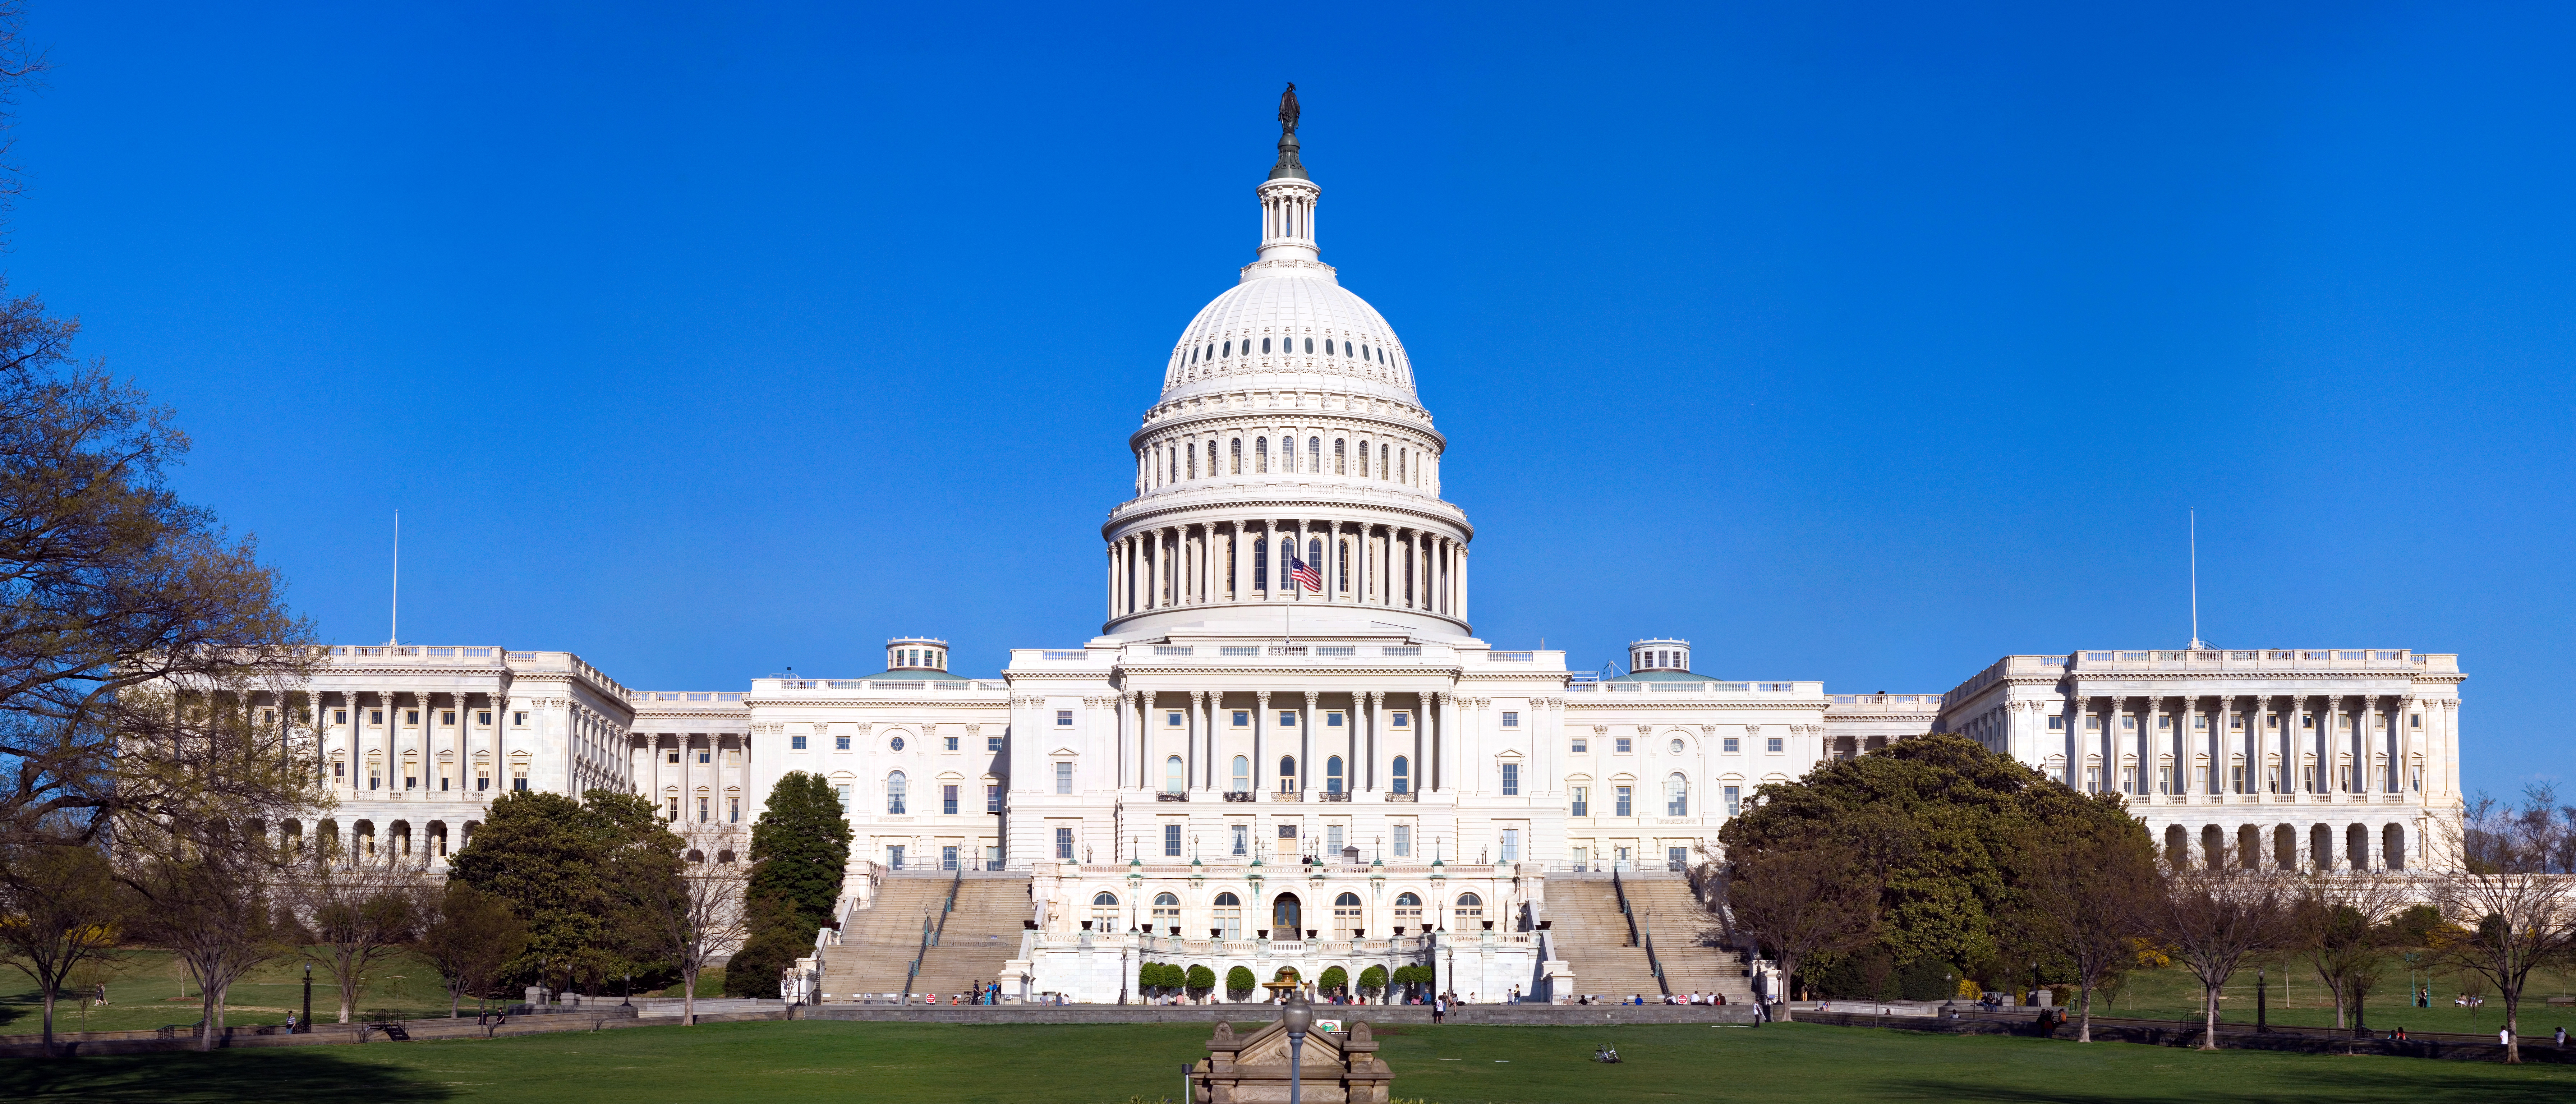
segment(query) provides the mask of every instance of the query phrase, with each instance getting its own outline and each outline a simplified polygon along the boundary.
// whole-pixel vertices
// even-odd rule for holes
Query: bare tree
[[[232,846],[206,846],[145,852],[126,880],[140,892],[138,935],[173,952],[202,992],[203,1015],[198,1026],[200,1050],[211,1050],[224,1027],[224,1010],[230,986],[254,968],[290,952],[291,927],[278,923],[268,892],[276,871],[260,861],[264,849],[254,843],[238,842]]]
[[[39,986],[44,1003],[42,1039],[44,1053],[52,1056],[57,999],[74,973],[112,953],[119,939],[127,898],[104,857],[90,847],[40,845],[10,856],[0,867],[0,952],[0,960],[23,971]]]
[[[2576,955],[2576,879],[2553,871],[2567,828],[2550,807],[2554,795],[2543,786],[2527,792],[2525,805],[2514,809],[2481,794],[2466,805],[2455,848],[2459,861],[2436,875],[2435,897],[2444,919],[2467,933],[2450,941],[2441,953],[2464,972],[2491,983],[2505,1004],[2506,1062],[2520,1063],[2518,1010],[2531,972]]]
[[[424,919],[419,948],[439,974],[451,998],[451,1019],[460,1015],[461,996],[469,992],[478,996],[478,1002],[489,994],[529,942],[527,928],[505,901],[460,880],[449,882]]]
[[[2277,878],[2246,868],[2231,850],[2223,848],[2204,863],[2168,862],[2159,892],[2151,896],[2144,914],[2150,936],[2168,947],[2188,966],[2202,986],[2205,1032],[2202,1049],[2217,1050],[2218,996],[2224,984],[2248,957],[2280,948],[2292,933],[2284,889]]]
[[[2305,955],[2334,1001],[2337,1028],[2360,1027],[2362,1001],[2381,978],[2389,935],[2383,926],[2416,896],[2405,878],[2311,873],[2299,879],[2288,898],[2291,922],[2289,945]]]
[[[2154,846],[2134,822],[2073,821],[2022,831],[2012,843],[2010,865],[2014,887],[2008,912],[2019,941],[2033,949],[2064,957],[2072,965],[2079,988],[2079,1042],[2090,1042],[2090,1017],[2095,989],[2137,955],[2134,938],[2143,933],[2146,908],[2157,891]]]
[[[1859,856],[1847,848],[1823,841],[1803,841],[1797,846],[1756,849],[1740,846],[1730,850],[1725,898],[1736,929],[1770,952],[1785,977],[1792,977],[1814,954],[1852,950],[1867,944],[1877,932],[1880,889]],[[1789,1018],[1784,1002],[1780,1013]]]
[[[687,859],[674,852],[665,863],[659,853],[635,856],[619,885],[634,912],[639,941],[645,950],[668,959],[679,968],[683,984],[683,1024],[694,1025],[694,995],[699,975],[711,961],[740,947],[749,932],[745,895],[750,870],[737,853],[745,842],[738,833],[707,826],[690,829],[680,843]]]
[[[304,957],[331,977],[338,997],[338,1023],[349,1023],[367,977],[379,964],[395,956],[416,938],[431,904],[434,880],[415,863],[396,856],[389,847],[382,856],[319,849],[289,866],[282,882]]]

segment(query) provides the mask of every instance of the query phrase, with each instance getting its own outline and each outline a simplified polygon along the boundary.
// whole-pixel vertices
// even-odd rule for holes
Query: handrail
[[[1655,949],[1650,927],[1650,914],[1639,922],[1643,933],[1642,943],[1647,953],[1650,969],[1664,995],[1669,996],[1671,992],[1670,985]]]
[[[1633,947],[1641,945],[1636,921],[1624,892],[1624,885],[1618,869],[1614,866],[1612,880],[1614,892],[1619,904],[1619,910],[1628,928],[1628,941],[1626,945]]]

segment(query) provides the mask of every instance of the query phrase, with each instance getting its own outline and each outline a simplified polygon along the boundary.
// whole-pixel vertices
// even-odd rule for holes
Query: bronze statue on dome
[[[1282,126],[1284,135],[1294,134],[1297,128],[1300,115],[1300,109],[1293,82],[1289,82],[1283,92],[1278,111],[1278,119]]]

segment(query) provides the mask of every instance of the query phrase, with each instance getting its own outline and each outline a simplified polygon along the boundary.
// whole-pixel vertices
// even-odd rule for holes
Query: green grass
[[[1176,1097],[1181,1064],[1203,1056],[1208,1029],[1199,1025],[964,1026],[803,1021],[639,1029],[466,1042],[400,1043],[0,1063],[0,1100],[158,1103],[247,1100],[381,1104],[473,1099],[630,1104],[726,1101],[894,1101],[1076,1104]],[[1792,1024],[1758,1028],[1674,1025],[1609,1028],[1391,1027],[1382,1037],[1397,1097],[1441,1102],[1778,1101],[1788,1104],[1891,1099],[2166,1102],[2279,1100],[2507,1104],[2576,1098],[2576,1067],[2183,1050],[2111,1043],[2089,1045],[2006,1037],[1963,1037]],[[1587,1060],[1600,1041],[1618,1046],[1626,1062],[1608,1067]]]
[[[201,996],[175,958],[164,950],[119,951],[106,983],[111,1003],[84,1009],[69,993],[57,1006],[57,1030],[69,1032],[149,1029],[171,1024],[194,1024],[201,1013]],[[366,981],[356,1008],[360,1014],[379,1008],[400,1010],[406,1016],[446,1015],[449,1001],[432,967],[413,957],[403,954],[383,964]],[[254,971],[229,990],[226,1022],[234,1026],[283,1023],[289,1010],[302,1008],[302,959],[289,956]],[[0,1034],[32,1035],[41,1031],[42,999],[33,982],[16,969],[0,967]],[[317,1019],[327,1023],[337,1018],[336,992],[327,973],[316,966],[313,1001]]]
[[[2432,1008],[2409,1008],[2406,964],[2391,955],[2379,985],[2367,1000],[2367,1025],[2379,1031],[2401,1026],[2416,1032],[2434,1031],[2492,1035],[2503,1023],[2503,1000],[2489,990],[2484,1007],[2466,1010],[2450,1004],[2465,986],[2456,973],[2445,971],[2434,976]],[[2186,970],[2176,967],[2131,973],[2116,992],[2106,998],[2097,996],[2096,1015],[2197,1020],[2200,1014],[2200,983]],[[2266,988],[2267,1022],[2287,1026],[2334,1026],[2333,1005],[2312,967],[2299,958],[2270,964]],[[2548,1008],[2545,996],[2575,992],[2576,978],[2557,970],[2536,971],[2525,995],[2520,1028],[2526,1037],[2545,1036],[2562,1023],[2576,1033],[2576,1007]],[[2222,1022],[2252,1024],[2256,1018],[2256,974],[2249,968],[2239,973],[2223,991]]]

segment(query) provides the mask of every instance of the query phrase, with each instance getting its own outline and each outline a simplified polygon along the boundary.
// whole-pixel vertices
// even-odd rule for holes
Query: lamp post
[[[1312,1020],[1311,1006],[1301,989],[1292,995],[1286,1004],[1283,1020],[1291,1041],[1291,1092],[1289,1104],[1301,1104],[1302,1047]]]
[[[2257,988],[2258,1008],[2257,1033],[2268,1033],[2267,1018],[2267,999],[2266,972],[2264,968],[2258,966],[2258,984]]]
[[[301,1025],[298,1030],[302,1032],[309,1032],[312,1018],[312,992],[311,963],[304,963],[303,991],[303,1005]]]

